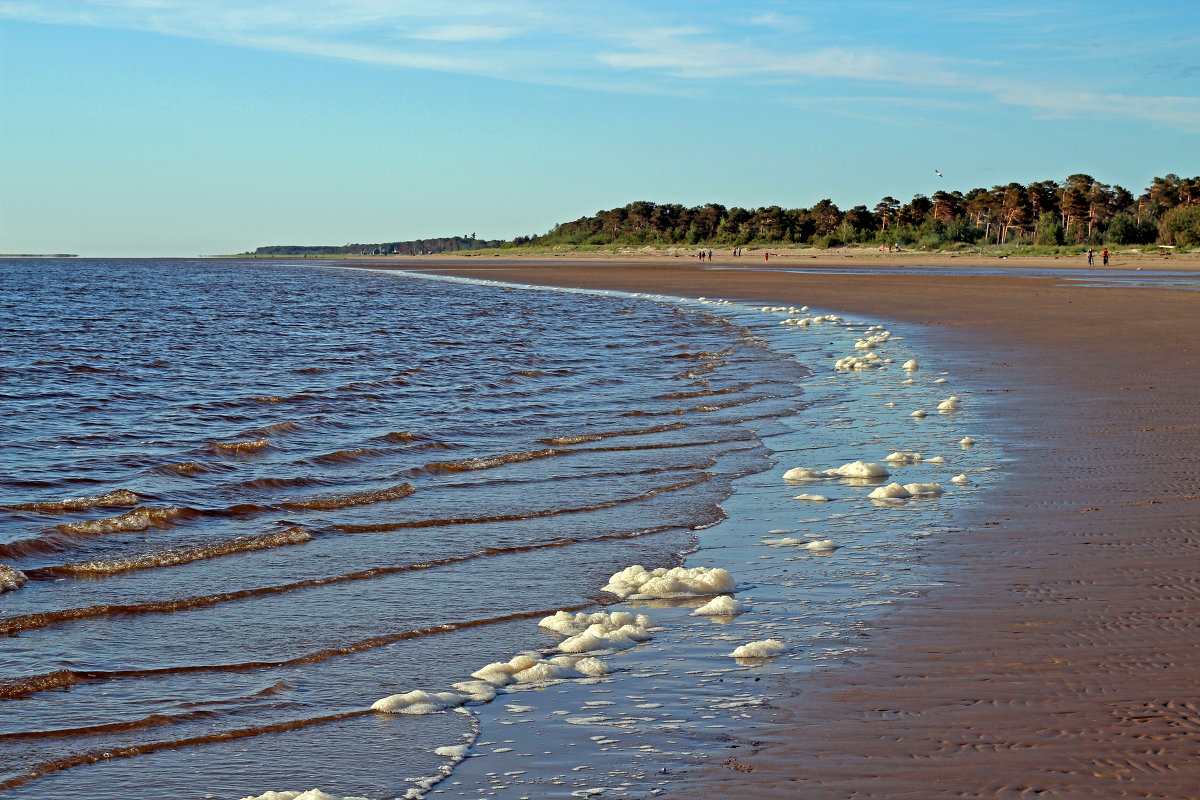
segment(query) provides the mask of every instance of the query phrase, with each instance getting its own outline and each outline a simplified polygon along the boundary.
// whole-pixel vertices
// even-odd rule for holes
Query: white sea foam
[[[847,356],[837,360],[834,366],[835,371],[862,371],[882,367],[886,363],[883,358],[873,351],[868,351],[865,356]]]
[[[769,639],[747,643],[737,647],[729,655],[735,658],[762,658],[776,656],[786,651],[786,646],[782,641],[775,639]]]
[[[428,692],[421,690],[414,690],[407,693],[397,694],[378,700],[372,704],[371,709],[391,713],[414,715],[423,715],[458,707],[469,700],[467,696],[454,692]]]
[[[807,541],[790,537],[783,537],[774,539],[763,539],[762,543],[769,546],[782,547],[795,547],[806,550],[817,552],[830,552],[840,548],[833,540],[827,539],[811,541]]]
[[[349,796],[343,797],[330,794],[315,788],[304,792],[296,791],[269,791],[261,795],[245,797],[241,800],[368,800],[368,798],[357,796]]]
[[[913,496],[903,485],[894,482],[883,486],[878,487],[869,494],[868,498],[875,500],[880,500],[903,499]]]
[[[903,369],[909,372],[917,371],[919,368],[918,362],[914,359],[910,359],[903,364]]]
[[[959,444],[964,448],[968,448],[974,445],[976,442],[972,437],[967,436],[960,439]]]
[[[869,500],[892,500],[905,499],[913,497],[937,497],[944,493],[944,488],[938,483],[914,483],[906,484],[893,483],[877,488],[868,495]]]
[[[960,399],[956,396],[952,396],[940,402],[937,408],[940,413],[947,413],[959,410],[960,406]]]
[[[925,463],[934,464],[942,464],[946,463],[946,459],[941,456],[938,456],[926,459],[925,458]]]
[[[804,541],[789,537],[783,537],[775,539],[763,539],[762,542],[769,546],[794,546],[804,544]]]
[[[964,474],[960,474],[951,478],[951,482],[957,484],[961,485],[968,484],[970,481],[968,477]]]
[[[646,615],[628,612],[600,613],[587,614],[582,612],[573,615],[568,612],[561,611],[542,620],[538,626],[560,633],[568,638],[559,643],[558,649],[565,653],[580,653],[598,650],[628,648],[639,642],[651,639],[648,629],[653,623]]]
[[[470,745],[455,745],[438,747],[434,751],[436,755],[453,759],[462,760],[470,753]]]
[[[890,332],[885,331],[870,335],[857,340],[854,345],[855,349],[862,350],[871,350],[886,343],[891,336]]]
[[[921,453],[898,451],[890,454],[883,460],[889,463],[908,465],[920,463],[923,459]]]
[[[608,583],[602,590],[614,594],[623,599],[632,598],[660,598],[731,593],[735,587],[733,577],[723,568],[698,567],[690,569],[681,567],[646,570],[642,565],[633,565],[613,575]]]
[[[927,417],[927,412],[922,409],[918,409],[913,411],[910,416],[914,418],[921,419]]]
[[[817,502],[821,503],[830,501],[830,498],[824,495],[816,494],[810,494],[807,493],[794,496],[794,499],[809,502]]]
[[[597,626],[610,630],[616,630],[627,625],[649,628],[653,623],[647,615],[621,611],[610,613],[602,611],[590,614],[584,612],[572,613],[565,611],[560,611],[543,619],[538,623],[539,627],[554,631],[568,637],[577,635]]]
[[[584,677],[598,677],[608,673],[607,665],[595,658],[566,655],[543,659],[527,654],[521,654],[506,662],[497,662],[487,665],[473,673],[471,677],[495,686],[503,686],[516,683],[525,684]]]
[[[455,683],[451,685],[452,689],[463,694],[471,701],[482,703],[492,702],[498,694],[497,688],[494,684],[481,680],[469,680]]]
[[[885,478],[890,475],[890,471],[882,465],[877,463],[857,461],[845,464],[837,468],[826,470],[824,474],[831,477],[862,478]]]
[[[826,477],[825,473],[806,467],[798,467],[787,470],[783,475],[784,481],[801,481],[823,479]]]
[[[585,677],[600,677],[609,673],[608,667],[601,661],[593,657],[578,658],[564,655],[541,661],[526,669],[518,672],[514,676],[517,682],[522,684],[533,683],[540,683]]]
[[[720,595],[691,612],[693,616],[730,616],[742,613],[745,609],[744,605],[733,597],[726,595]]]

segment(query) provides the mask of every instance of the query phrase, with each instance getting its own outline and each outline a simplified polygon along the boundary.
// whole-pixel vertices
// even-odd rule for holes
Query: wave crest
[[[302,527],[296,526],[286,530],[264,535],[239,537],[187,548],[180,548],[123,559],[104,561],[94,561],[43,568],[30,571],[36,577],[55,575],[82,577],[113,574],[144,569],[175,566],[212,558],[244,552],[249,552],[309,542],[314,537]]]
[[[352,506],[383,502],[403,498],[417,491],[412,484],[405,483],[384,489],[341,495],[336,495],[289,501],[280,503],[281,508],[309,510],[334,510]]]
[[[12,510],[31,511],[46,513],[58,513],[83,510],[96,507],[136,506],[139,500],[138,496],[132,491],[122,489],[106,493],[98,496],[75,498],[59,501],[39,502],[11,505],[6,507]]]

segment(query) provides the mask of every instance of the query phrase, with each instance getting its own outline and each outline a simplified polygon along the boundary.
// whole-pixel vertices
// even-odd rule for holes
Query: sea
[[[741,300],[562,290],[429,274],[302,261],[7,259],[0,262],[0,721],[0,798],[188,798],[649,797],[678,788],[697,764],[736,763],[739,730],[771,719],[772,702],[852,660],[875,618],[941,580],[926,563],[937,540],[970,534],[956,523],[1004,466],[1002,443],[985,434],[988,400],[940,363],[931,334],[821,310]],[[894,483],[910,496],[869,497]]]

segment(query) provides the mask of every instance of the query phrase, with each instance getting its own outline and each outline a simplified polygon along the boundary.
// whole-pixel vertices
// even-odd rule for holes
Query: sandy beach
[[[385,265],[533,284],[612,289],[810,305],[872,319],[929,327],[942,359],[992,397],[996,421],[1016,434],[1004,479],[965,524],[966,534],[938,540],[929,555],[944,585],[905,603],[875,626],[852,661],[804,683],[776,686],[779,704],[760,726],[738,732],[734,757],[690,774],[676,796],[693,796],[692,783],[741,797],[868,798],[1007,797],[1011,796],[1196,798],[1200,784],[1200,627],[1195,618],[1200,596],[1194,561],[1200,553],[1200,357],[1200,292],[1141,287],[1091,287],[1035,276],[1039,269],[1087,266],[1083,259],[1038,259],[796,251],[769,263],[825,269],[818,274],[762,271],[749,250],[741,260],[716,256],[714,264],[751,268],[703,271],[685,260],[648,256],[571,258],[394,260]],[[1031,276],[878,275],[842,274],[838,267],[966,266],[1027,267]],[[1113,269],[1200,270],[1200,255],[1121,254],[1112,260]]]

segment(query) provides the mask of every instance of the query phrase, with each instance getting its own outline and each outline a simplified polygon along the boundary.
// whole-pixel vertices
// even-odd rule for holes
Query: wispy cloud
[[[457,24],[455,25],[439,25],[415,32],[409,35],[413,38],[431,41],[454,42],[498,41],[511,38],[520,34],[520,29],[507,26],[480,24]]]
[[[768,85],[788,85],[787,96],[819,103],[828,94],[861,95],[864,102],[882,95],[942,95],[945,103],[974,104],[982,97],[1028,111],[1033,117],[1089,118],[1107,113],[1200,131],[1200,98],[1175,91],[1141,97],[1130,92],[1091,92],[1087,72],[1037,75],[1025,64],[1037,55],[1035,48],[1013,59],[1011,44],[1023,37],[1009,28],[1026,25],[1030,42],[1043,41],[1039,28],[1058,29],[1068,16],[1042,6],[1035,21],[1021,22],[1035,6],[1023,0],[1014,8],[983,8],[969,2],[944,3],[939,12],[939,46],[930,46],[918,21],[902,8],[871,4],[872,15],[839,6],[806,5],[804,18],[785,13],[766,0],[750,0],[731,6],[662,3],[649,6],[628,0],[553,2],[549,0],[349,0],[55,0],[0,0],[0,18],[54,24],[136,30],[252,48],[410,69],[434,70],[608,91],[686,94],[735,91]],[[959,41],[973,41],[993,29],[1004,30],[993,49],[952,45]],[[884,27],[900,19],[910,20],[904,36],[890,36]],[[1038,62],[1044,70],[1057,68],[1062,52]],[[1089,50],[1079,45],[1068,60],[1086,62]],[[846,25],[857,13],[864,25]]]

